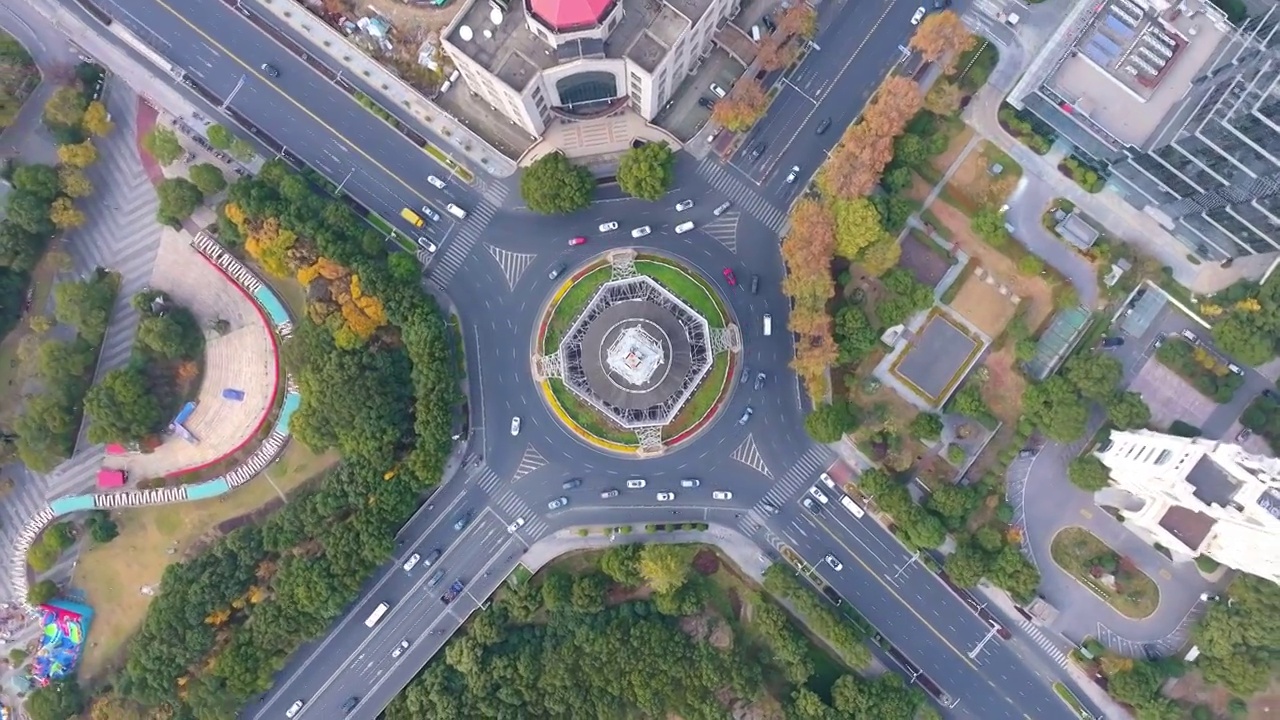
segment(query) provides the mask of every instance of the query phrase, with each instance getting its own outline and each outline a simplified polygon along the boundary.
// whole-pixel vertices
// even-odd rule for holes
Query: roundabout
[[[547,305],[539,324],[531,360],[532,375],[558,420],[585,442],[606,451],[637,457],[655,457],[693,437],[715,417],[730,386],[728,381],[742,348],[741,334],[715,289],[671,257],[638,254],[633,248],[618,248],[595,260],[560,286]]]

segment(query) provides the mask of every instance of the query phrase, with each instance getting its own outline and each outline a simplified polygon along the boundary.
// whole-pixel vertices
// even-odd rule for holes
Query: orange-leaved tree
[[[918,51],[927,62],[944,61],[944,72],[950,72],[962,53],[973,44],[974,38],[957,13],[948,10],[926,16],[910,40],[910,47]]]
[[[726,97],[716,103],[712,113],[712,119],[721,126],[733,132],[742,132],[747,130],[764,114],[768,104],[768,98],[761,84],[754,80],[742,80],[737,83]]]

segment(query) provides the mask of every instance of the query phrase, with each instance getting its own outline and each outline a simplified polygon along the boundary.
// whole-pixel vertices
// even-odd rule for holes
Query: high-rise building
[[[1274,6],[1263,16],[1233,27],[1218,9],[1205,0],[1183,0],[1175,5],[1166,0],[1092,0],[1081,3],[1010,96],[1010,102],[1037,115],[1075,145],[1079,153],[1110,167],[1112,189],[1122,194],[1129,203],[1148,213],[1199,256],[1214,260],[1280,252],[1280,67],[1280,12]]]
[[[1204,555],[1229,567],[1280,583],[1280,459],[1248,453],[1239,446],[1200,438],[1186,438],[1143,430],[1112,433],[1108,441],[1094,452],[1109,469],[1113,486],[1126,494],[1119,507],[1126,527],[1169,550],[1179,560]]]

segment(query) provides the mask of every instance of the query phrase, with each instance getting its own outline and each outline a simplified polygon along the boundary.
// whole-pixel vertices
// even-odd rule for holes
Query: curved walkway
[[[112,493],[95,493],[58,498],[26,522],[12,547],[11,579],[16,601],[26,604],[29,581],[26,556],[35,539],[58,517],[81,511],[147,506],[207,499],[230,492],[252,479],[283,451],[288,441],[291,417],[300,405],[301,397],[290,378],[276,424],[258,449],[238,467],[222,476],[196,484]],[[256,275],[207,235],[199,233],[191,244],[207,260],[248,293],[262,309],[274,331],[281,337],[289,337],[293,328],[293,323],[284,305]]]

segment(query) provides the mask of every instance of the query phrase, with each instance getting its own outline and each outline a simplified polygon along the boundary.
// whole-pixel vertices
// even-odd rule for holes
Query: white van
[[[675,229],[676,234],[683,234],[692,230],[695,226],[694,222],[690,221],[687,221],[676,226]]]
[[[449,213],[459,219],[465,219],[467,216],[467,212],[458,206],[452,203],[450,203],[445,207]]]
[[[759,43],[761,39],[761,33],[760,28],[758,24],[752,26],[750,32],[753,41]]]
[[[765,313],[763,316],[763,334],[766,336],[770,336],[772,327],[771,314]]]

